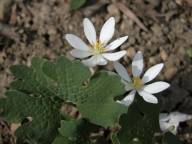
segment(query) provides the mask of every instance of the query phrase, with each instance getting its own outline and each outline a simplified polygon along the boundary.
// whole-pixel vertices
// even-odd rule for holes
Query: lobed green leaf
[[[152,104],[144,102],[142,98],[139,96],[138,96],[134,103],[130,106],[129,111],[121,117],[120,121],[121,129],[119,133],[118,132],[119,141],[123,144],[131,143],[136,144],[149,144],[153,143],[153,139],[155,132],[159,132],[160,131],[159,124],[159,105]]]
[[[82,115],[82,117],[89,119],[93,123],[106,127],[110,126],[112,127],[118,123],[119,118],[121,114],[126,112],[127,108],[115,102],[114,99],[117,96],[121,95],[125,92],[124,87],[120,80],[118,76],[114,75],[110,75],[106,72],[101,72],[96,74],[92,77],[88,68],[84,66],[78,61],[72,62],[68,60],[64,57],[60,57],[56,64],[49,62],[45,62],[43,69],[45,74],[51,78],[58,87],[58,96],[65,101],[74,103]]]
[[[57,130],[60,124],[60,122],[59,124],[61,118],[59,112],[60,105],[53,103],[49,98],[43,97],[34,97],[26,94],[19,91],[13,90],[11,90],[6,92],[6,94],[7,98],[2,101],[0,101],[0,108],[4,109],[2,114],[1,112],[1,116],[5,118],[8,121],[12,123],[19,123],[23,124],[17,129],[16,133],[17,139],[17,143],[21,144],[30,141],[34,141],[38,143],[45,144],[52,142],[54,138],[57,134]]]
[[[52,142],[58,133],[58,128],[60,124],[61,117],[60,110],[59,110],[63,101],[73,103],[79,110],[83,118],[97,125],[105,127],[113,127],[118,124],[119,118],[121,114],[126,112],[127,108],[115,102],[114,97],[124,94],[124,87],[118,76],[104,72],[100,72],[92,76],[88,68],[83,65],[78,61],[71,62],[64,57],[60,57],[56,63],[53,63],[41,58],[32,58],[32,65],[29,67],[22,65],[11,66],[11,72],[17,78],[11,84],[11,89],[6,94],[7,98],[0,100],[0,106],[4,111],[0,115],[10,122],[13,123],[22,123],[21,127],[16,131],[17,143],[28,143],[33,144],[37,143],[46,144]],[[64,136],[70,141],[77,136],[74,131],[68,131],[68,136]],[[67,125],[71,125],[67,121]],[[74,136],[69,137],[70,134]]]
[[[70,5],[71,9],[74,10],[78,9],[79,8],[85,4],[86,0],[71,0]]]

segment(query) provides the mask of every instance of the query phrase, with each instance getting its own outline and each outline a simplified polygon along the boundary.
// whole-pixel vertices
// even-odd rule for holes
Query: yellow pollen
[[[135,89],[139,89],[143,86],[142,79],[141,81],[140,77],[133,77],[133,85]]]
[[[98,40],[96,43],[92,44],[92,48],[94,49],[94,54],[100,54],[104,52],[104,44],[102,43]]]

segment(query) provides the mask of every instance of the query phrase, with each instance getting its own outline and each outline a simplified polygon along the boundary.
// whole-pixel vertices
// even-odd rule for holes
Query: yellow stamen
[[[102,43],[98,40],[96,43],[92,44],[91,48],[92,47],[94,49],[93,53],[94,51],[94,54],[100,54],[104,52],[104,44]]]
[[[142,79],[141,81],[140,77],[133,77],[133,84],[134,88],[139,89],[143,86]]]

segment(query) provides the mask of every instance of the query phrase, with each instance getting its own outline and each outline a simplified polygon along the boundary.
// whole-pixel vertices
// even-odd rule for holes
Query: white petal
[[[124,84],[125,88],[125,89],[127,92],[134,89],[134,87],[132,85],[132,81],[128,82],[123,79],[121,79],[121,82]]]
[[[123,65],[118,62],[114,62],[114,67],[116,71],[120,76],[122,79],[128,82],[132,81],[131,80],[129,76],[127,71]]]
[[[177,112],[174,112],[170,113],[170,118],[176,121],[182,122],[192,119],[192,115],[190,115],[183,113]]]
[[[165,82],[159,81],[160,82],[155,82],[151,84],[147,85],[144,86],[143,89],[145,91],[152,94],[158,93],[166,89],[171,85]]]
[[[85,58],[92,55],[92,53],[88,51],[83,51],[75,49],[74,49],[70,52],[73,57],[78,58]]]
[[[132,72],[134,77],[139,77],[141,75],[143,68],[143,64],[144,66],[143,61],[143,56],[141,51],[137,52],[133,59],[132,66]]]
[[[79,50],[85,51],[89,51],[91,49],[87,46],[89,45],[87,45],[78,37],[72,34],[66,34],[66,36],[65,37],[69,44],[73,47]]]
[[[105,60],[102,56],[98,55],[100,56],[97,56],[97,64],[100,65],[106,65],[108,63],[106,59]]]
[[[174,134],[178,133],[177,132],[177,128],[179,124],[179,122],[173,121],[170,117],[170,115],[163,113],[159,115],[159,119],[160,129],[164,132],[168,132],[169,131]]]
[[[153,66],[146,71],[142,79],[143,83],[146,83],[152,80],[159,74],[162,69],[164,65],[165,64],[161,63],[159,64],[158,64],[154,66]]]
[[[130,84],[126,84],[125,86],[125,90],[128,91],[133,90],[135,88]]]
[[[139,90],[138,92],[140,96],[142,96],[145,101],[150,103],[157,104],[158,103],[158,99],[153,95],[148,93],[143,90]]]
[[[82,63],[85,65],[89,67],[93,67],[97,65],[106,65],[107,63],[107,61],[100,55],[94,55],[96,56],[92,56],[91,58],[84,60],[82,60]]]
[[[96,31],[94,26],[91,21],[87,18],[86,17],[83,21],[84,32],[86,37],[90,43],[91,44],[95,43],[96,41]]]
[[[135,96],[136,91],[134,90],[133,90],[122,100],[118,102],[126,106],[129,106],[133,103]]]
[[[124,37],[119,38],[112,42],[108,45],[106,47],[105,51],[111,51],[117,48],[125,42],[128,38],[128,36],[124,36]]]
[[[102,28],[100,33],[100,37],[99,39],[103,44],[104,42],[104,45],[108,43],[109,40],[113,37],[115,29],[115,21],[114,17],[112,17],[108,19],[104,24]]]
[[[190,115],[178,112],[173,112],[169,114],[165,113],[163,113],[159,115],[159,119],[160,127],[162,131],[169,131],[173,133],[174,134],[178,133],[177,132],[178,127],[180,122],[182,122],[192,119],[192,115]]]
[[[111,61],[116,61],[123,57],[126,53],[127,52],[123,50],[123,51],[116,52],[112,53],[103,53],[102,56],[108,60]]]
[[[159,119],[160,121],[164,121],[164,122],[169,120],[170,119],[170,115],[169,117],[168,113],[160,113],[159,115]]]

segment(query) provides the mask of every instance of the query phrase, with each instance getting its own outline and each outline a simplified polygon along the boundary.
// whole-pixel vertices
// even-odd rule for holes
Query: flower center
[[[142,79],[141,81],[140,77],[133,77],[133,85],[135,89],[139,89],[143,86]]]
[[[102,43],[98,40],[96,43],[92,44],[92,48],[94,49],[93,53],[94,51],[94,54],[100,54],[104,52],[104,44]]]

